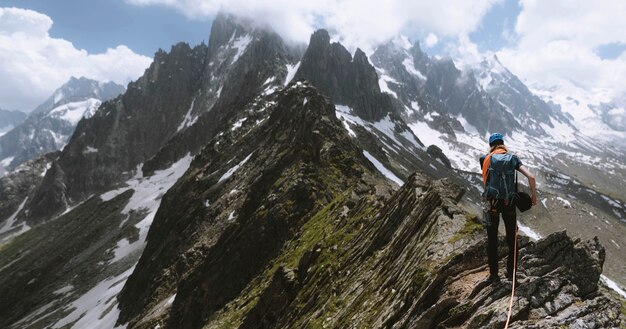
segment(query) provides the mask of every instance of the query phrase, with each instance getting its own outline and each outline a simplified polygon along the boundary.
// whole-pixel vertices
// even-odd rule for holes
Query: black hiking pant
[[[498,275],[498,237],[499,219],[501,214],[505,225],[506,235],[506,241],[508,246],[507,277],[511,278],[513,274],[515,245],[516,215],[516,207],[512,204],[504,205],[504,200],[498,200],[495,205],[495,209],[492,209],[489,213],[491,224],[486,227],[488,240],[487,247],[487,251],[490,274],[493,277]]]

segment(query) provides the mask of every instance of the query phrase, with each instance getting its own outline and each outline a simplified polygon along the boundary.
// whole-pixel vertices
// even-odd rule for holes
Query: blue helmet
[[[504,143],[503,139],[503,135],[500,133],[493,133],[489,138],[489,145],[492,146],[496,141],[500,141],[503,143]]]

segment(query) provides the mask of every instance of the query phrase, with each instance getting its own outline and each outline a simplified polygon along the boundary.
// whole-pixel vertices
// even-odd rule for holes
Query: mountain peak
[[[311,35],[310,40],[309,46],[325,45],[330,44],[330,37],[329,32],[325,29],[318,29]]]
[[[393,109],[391,102],[387,95],[381,93],[375,68],[371,64],[367,56],[361,49],[357,49],[353,57],[350,53],[342,44],[337,42],[330,44],[330,37],[327,30],[321,29],[313,33],[308,47],[303,57],[295,79],[301,79],[308,80],[323,93],[332,98],[335,103],[350,106],[364,119],[378,121]]]
[[[252,21],[226,13],[219,13],[213,22],[209,39],[208,52],[210,57],[216,53],[220,47],[227,45],[230,42],[247,34],[251,34],[255,29]]]
[[[79,77],[71,76],[67,82],[54,91],[52,95],[47,100],[32,111],[33,114],[47,112],[58,106],[72,102],[83,101],[90,98],[95,98],[104,101],[114,98],[125,91],[125,87],[114,82],[110,81],[105,82],[92,79],[83,76]]]
[[[359,48],[357,48],[354,54],[353,58],[353,62],[358,63],[366,64],[371,66],[371,64],[369,62],[367,55]]]

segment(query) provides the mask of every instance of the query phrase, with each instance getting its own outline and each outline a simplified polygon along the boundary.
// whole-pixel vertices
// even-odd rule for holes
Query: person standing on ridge
[[[535,186],[535,177],[522,163],[516,155],[510,154],[504,144],[503,135],[499,133],[494,133],[489,138],[490,154],[480,157],[483,181],[485,189],[483,194],[484,208],[484,215],[487,232],[487,251],[490,274],[488,283],[496,283],[500,281],[498,274],[498,230],[500,213],[505,224],[506,240],[508,247],[508,255],[506,277],[511,280],[513,278],[514,260],[517,256],[517,252],[515,243],[517,226],[516,217],[517,183],[515,170],[527,177],[531,192],[532,205],[537,205],[537,198]]]

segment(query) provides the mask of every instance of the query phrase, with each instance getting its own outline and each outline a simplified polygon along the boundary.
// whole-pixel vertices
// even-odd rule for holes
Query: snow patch
[[[143,220],[135,225],[139,230],[139,237],[137,241],[131,243],[125,238],[119,241],[114,251],[115,256],[111,263],[115,262],[143,248],[149,228],[160,205],[163,194],[173,186],[176,182],[186,171],[189,167],[193,158],[189,153],[167,169],[156,171],[152,176],[146,177],[142,177],[141,167],[138,166],[136,176],[126,182],[127,186],[104,193],[99,197],[106,202],[128,190],[133,189],[134,193],[121,213],[128,214],[132,211],[148,211]]]
[[[44,318],[48,316],[50,313],[40,317],[39,315],[40,315],[52,308],[56,303],[58,301],[54,300],[49,303],[37,309],[23,318],[18,321],[19,322],[14,323],[12,327],[16,328],[20,327],[24,327],[23,324],[28,323],[33,323],[33,319],[37,318],[39,320]]]
[[[530,238],[536,241],[537,239],[538,241],[541,237],[542,236],[528,227],[520,223],[519,219],[518,221],[518,227],[520,231]]]
[[[602,198],[606,201],[612,206],[616,208],[621,208],[621,205],[614,200],[604,195],[601,195]]]
[[[124,272],[116,276],[108,278],[100,282],[80,297],[72,302],[68,307],[74,310],[65,317],[54,324],[52,328],[61,328],[73,323],[72,328],[108,329],[113,328],[125,328],[125,325],[116,327],[115,324],[119,316],[120,311],[117,305],[117,301],[116,297],[122,289],[127,279],[133,271],[135,267],[135,265]]]
[[[108,262],[112,264],[124,258],[128,255],[134,250],[136,249],[130,242],[127,238],[118,241],[115,249],[114,250],[114,258]]]
[[[423,75],[419,70],[415,69],[412,57],[410,58],[405,58],[402,64],[403,64],[406,70],[411,74],[417,77],[421,80],[427,80],[426,76]]]
[[[231,131],[234,131],[241,127],[243,123],[248,119],[244,117],[235,122],[231,128]]]
[[[393,91],[389,88],[387,83],[390,82],[397,84],[399,84],[396,80],[389,76],[384,74],[380,74],[379,77],[379,86],[382,92],[385,92],[392,95],[397,99],[398,99],[398,95]]]
[[[84,152],[82,153],[97,153],[98,151],[98,149],[91,146],[87,146]]]
[[[245,51],[252,40],[252,38],[249,34],[239,38],[234,41],[232,45],[237,51],[231,63],[235,63]]]
[[[390,180],[396,183],[397,185],[401,186],[405,183],[404,182],[388,169],[379,161],[368,152],[367,151],[363,151],[363,155],[386,177]]]
[[[90,98],[84,101],[74,102],[69,103],[59,106],[48,112],[47,116],[52,117],[58,118],[68,122],[74,126],[86,115],[91,117],[95,112],[102,102],[99,100],[94,98]]]
[[[42,171],[41,176],[41,177],[45,177],[45,176],[47,172],[51,167],[52,166],[52,162],[47,162],[49,163],[46,163],[45,169]]]
[[[53,103],[56,104],[63,99],[64,95],[63,91],[59,91],[54,94],[54,98]]]
[[[297,62],[297,63],[293,65],[289,64],[286,65],[287,69],[287,73],[284,84],[285,86],[291,82],[291,81],[294,77],[301,63],[302,62]]]
[[[67,285],[54,291],[53,294],[59,295],[63,295],[73,290],[74,288],[74,286],[70,284]]]
[[[9,126],[1,127],[0,130],[0,137],[1,137],[7,133],[15,127],[12,125],[7,125]]]
[[[184,129],[192,125],[197,121],[198,117],[199,116],[192,116],[191,113],[194,107],[195,100],[195,96],[192,100],[190,107],[187,112],[183,120],[177,129],[177,133]]]
[[[69,136],[68,135],[64,135],[48,129],[44,129],[44,131],[49,132],[52,137],[54,140],[55,145],[60,149],[63,149],[67,142],[67,140]]]
[[[168,298],[166,302],[166,305],[172,305],[174,301],[177,294],[174,294]]]
[[[349,122],[356,125],[365,126],[365,122],[358,117],[351,114],[351,110],[348,106],[342,105],[336,105],[336,115],[342,122],[344,126],[348,132],[350,136],[355,137],[358,135],[351,129]]]
[[[250,153],[246,158],[236,165],[228,170],[227,172],[222,175],[218,181],[218,183],[219,183],[227,179],[233,175],[239,168],[247,162],[253,153]]]
[[[604,275],[601,275],[601,280],[611,289],[615,291],[619,294],[624,298],[626,298],[626,291],[625,291],[615,282]]]
[[[346,120],[342,118],[340,119],[343,125],[348,132],[348,134],[352,137],[357,137],[356,133],[351,129],[350,125],[347,120]]]
[[[13,156],[11,157],[7,157],[0,161],[0,165],[3,167],[5,167],[9,166],[12,161],[13,161],[15,157]]]
[[[566,208],[572,208],[571,202],[561,197],[558,197],[557,195],[556,199],[561,202],[564,206]]]
[[[25,222],[21,222],[19,230],[14,229],[14,226],[17,221],[17,216],[24,206],[28,199],[27,196],[22,202],[16,211],[8,218],[6,220],[4,224],[0,229],[0,243],[10,240],[14,237],[22,234],[30,229],[30,228]],[[5,232],[15,230],[6,236],[2,236]]]
[[[379,131],[384,134],[392,140],[393,140],[396,145],[401,146],[403,145],[397,138],[395,134],[396,126],[394,122],[391,119],[389,115],[387,115],[387,116],[379,121],[374,123],[373,126]]]
[[[441,149],[450,161],[453,168],[465,171],[474,172],[479,172],[480,168],[478,159],[482,153],[479,149],[472,147],[472,145],[483,145],[484,141],[476,135],[457,133],[457,142],[451,142],[449,138],[444,134],[435,129],[432,129],[426,122],[418,121],[408,125],[415,135],[426,145],[435,145]]]

